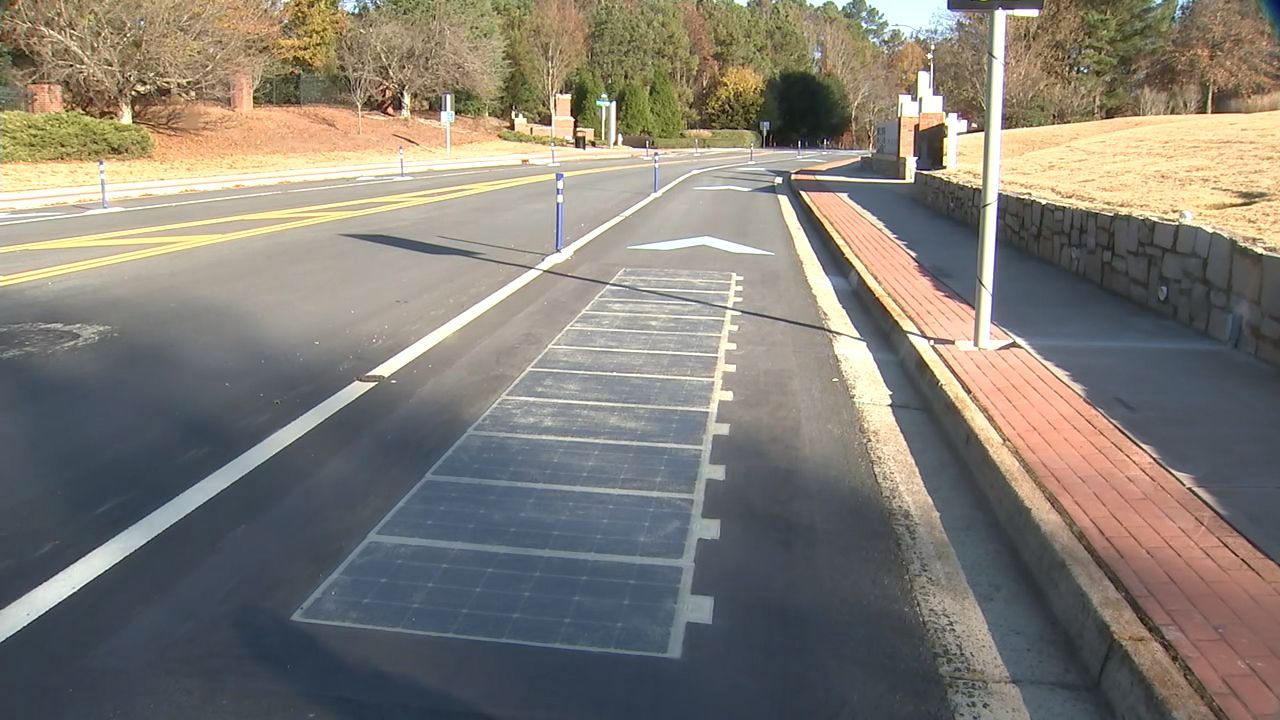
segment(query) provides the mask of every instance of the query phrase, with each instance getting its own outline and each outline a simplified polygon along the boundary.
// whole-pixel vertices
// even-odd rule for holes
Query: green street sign
[[[1044,6],[1044,0],[948,0],[948,9],[952,11],[965,12],[992,12],[997,9],[1010,10],[1029,10],[1042,11]]]
[[[595,102],[596,106],[601,107],[607,107],[612,103],[606,95],[602,94]]]

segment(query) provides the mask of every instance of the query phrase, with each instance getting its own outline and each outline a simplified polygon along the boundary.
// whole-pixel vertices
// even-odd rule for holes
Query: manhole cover
[[[0,360],[35,354],[51,354],[93,343],[111,334],[107,326],[83,324],[43,323],[20,323],[0,326]]]

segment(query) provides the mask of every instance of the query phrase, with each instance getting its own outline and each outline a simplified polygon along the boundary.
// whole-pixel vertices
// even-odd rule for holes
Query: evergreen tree
[[[619,131],[625,134],[640,135],[649,135],[654,134],[654,120],[651,108],[649,91],[646,86],[633,82],[624,86],[619,94],[618,101],[618,119]]]
[[[685,129],[684,114],[673,85],[667,74],[659,72],[655,76],[650,91],[652,123],[654,134],[659,137],[676,137]]]
[[[580,69],[577,74],[577,78],[574,84],[574,88],[572,108],[578,126],[593,129],[598,139],[602,136],[599,108],[595,104],[596,100],[605,90],[605,86],[596,71],[588,69]]]

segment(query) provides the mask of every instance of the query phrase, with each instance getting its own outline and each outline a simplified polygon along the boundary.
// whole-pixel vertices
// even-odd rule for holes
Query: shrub
[[[758,134],[749,130],[688,130],[683,132],[681,137],[673,138],[656,138],[652,140],[653,147],[664,149],[685,149],[695,147],[695,140],[699,148],[745,148],[752,144],[760,148],[760,140]],[[629,139],[634,147],[644,147],[644,137]]]
[[[0,162],[32,162],[56,160],[93,160],[109,157],[141,157],[149,155],[153,148],[153,141],[145,129],[131,125],[124,125],[112,120],[101,120],[76,112],[37,114],[21,112],[0,112]]]
[[[498,132],[500,139],[513,142],[533,143],[546,145],[550,145],[554,138],[527,134],[504,129]],[[559,145],[569,144],[565,140],[558,140]]]

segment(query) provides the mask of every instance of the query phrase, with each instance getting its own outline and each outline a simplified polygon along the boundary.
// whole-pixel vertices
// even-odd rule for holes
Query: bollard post
[[[700,144],[698,139],[694,137],[694,155],[696,158],[699,154],[699,146]]]
[[[101,208],[105,209],[108,208],[107,191],[107,186],[105,166],[105,160],[100,159],[98,164],[100,185],[101,201]]]
[[[562,173],[555,173],[556,189],[556,205],[555,228],[555,251],[559,252],[563,249],[564,231],[564,181],[565,175]]]
[[[646,139],[645,144],[645,152],[644,157],[646,158],[650,157],[651,149],[651,140]]]
[[[405,166],[404,149],[402,145],[398,149],[399,163],[400,173],[400,177],[405,177]]]
[[[555,154],[556,144],[554,138],[550,143],[550,147],[551,157],[549,167],[557,167],[558,165]]]
[[[752,142],[749,146],[749,164],[754,164],[754,143]]]
[[[653,154],[653,193],[657,195],[659,188],[659,154],[656,150]]]

